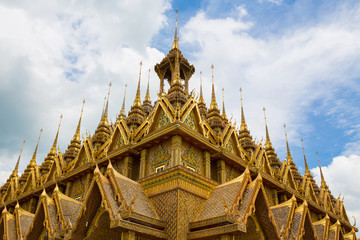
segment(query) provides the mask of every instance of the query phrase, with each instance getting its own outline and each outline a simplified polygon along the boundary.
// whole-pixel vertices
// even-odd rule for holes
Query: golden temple
[[[243,102],[241,97],[241,122],[240,129],[226,116],[224,102],[220,111],[216,99],[214,87],[214,71],[212,75],[212,91],[210,105],[207,109],[200,82],[200,95],[198,99],[193,92],[189,93],[188,83],[196,70],[180,52],[176,26],[174,42],[167,56],[153,68],[161,81],[157,101],[153,104],[150,99],[149,84],[143,102],[140,95],[141,63],[136,96],[129,112],[125,112],[125,91],[123,104],[115,123],[109,123],[108,115],[110,88],[100,122],[93,135],[88,133],[81,141],[80,132],[83,108],[74,136],[64,154],[56,149],[60,125],[50,151],[41,165],[37,165],[36,158],[40,135],[32,158],[23,173],[19,176],[18,169],[21,153],[14,169],[7,181],[0,189],[1,206],[0,235],[5,239],[125,239],[129,240],[160,239],[212,239],[217,240],[258,239],[317,239],[356,240],[357,227],[350,224],[342,199],[333,197],[322,173],[320,187],[315,181],[308,167],[304,151],[305,175],[300,174],[292,157],[285,130],[287,155],[284,161],[280,161],[271,142],[265,115],[266,144],[254,141],[246,124]],[[170,86],[167,92],[163,89],[166,80]]]

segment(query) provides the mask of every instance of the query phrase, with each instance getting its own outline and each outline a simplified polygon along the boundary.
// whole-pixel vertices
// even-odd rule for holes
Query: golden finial
[[[214,66],[212,63],[211,67],[212,71],[212,90],[211,103],[210,107],[211,111],[213,109],[218,109],[217,103],[216,100],[214,85]]]
[[[105,114],[107,118],[108,112],[108,106],[109,102],[110,92],[112,84],[110,80],[109,85],[109,87],[107,100],[105,110]]]
[[[101,119],[102,119],[105,113],[106,97],[105,95],[104,100],[102,112]]]
[[[127,84],[125,84],[124,96],[122,106],[120,113],[120,117],[124,117],[124,118],[126,117],[125,112],[125,104],[126,94]]]
[[[321,179],[321,187],[325,187],[326,185],[325,178],[324,178],[320,162],[318,152],[317,150],[316,153],[318,160],[319,167],[320,171]]]
[[[203,93],[202,88],[202,71],[200,71],[200,94],[199,103],[204,103]]]
[[[36,147],[32,158],[30,162],[33,166],[34,165],[36,164],[36,157],[39,143],[41,135],[43,131],[43,130],[41,127],[39,136],[38,138]]]
[[[59,131],[61,124],[63,116],[63,114],[61,114],[60,117],[60,121],[58,127],[57,133],[53,143],[53,145],[50,151],[50,153],[53,153],[51,154],[56,155],[56,148],[58,139]]]
[[[246,124],[244,112],[243,107],[242,89],[241,86],[239,90],[240,92],[241,108],[241,124],[240,129],[243,130],[247,130],[247,124]]]
[[[223,102],[222,116],[223,119],[227,119],[226,113],[225,110],[224,93],[224,88],[222,88],[222,104]]]
[[[145,101],[150,101],[149,85],[150,77],[150,68],[148,71],[148,78],[147,89],[145,99]]]
[[[291,155],[289,146],[288,141],[286,128],[286,124],[284,122],[284,127],[286,140],[287,152],[287,160],[292,160],[292,156]]]
[[[310,172],[307,162],[305,154],[304,146],[302,137],[301,139],[302,147],[304,159],[305,167],[305,172],[306,174],[310,174]]]
[[[140,91],[140,86],[141,76],[142,60],[140,63],[139,77],[137,91],[136,96],[134,101],[133,106],[137,106],[139,107],[141,106]]]
[[[175,30],[174,41],[172,47],[172,49],[177,48],[175,49],[179,49],[179,39],[177,35],[177,25],[178,21],[177,19],[178,13],[178,9],[176,9],[176,23]]]
[[[271,141],[270,140],[267,124],[266,111],[265,107],[263,107],[264,117],[265,121],[266,133],[266,141],[267,143]]]
[[[26,141],[24,139],[23,142],[19,156],[15,167],[12,174],[13,176],[17,176],[18,174],[18,170],[19,164],[23,149],[24,145]]]
[[[80,141],[80,129],[82,118],[83,111],[85,103],[85,99],[84,98],[83,102],[80,116],[76,131],[73,137],[73,141],[74,140]]]

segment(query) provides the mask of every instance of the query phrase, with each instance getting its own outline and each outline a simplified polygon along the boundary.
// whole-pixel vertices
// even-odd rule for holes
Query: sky
[[[37,163],[41,163],[50,149],[59,124],[60,114],[64,115],[61,125],[58,144],[61,151],[65,152],[77,125],[83,98],[85,102],[81,134],[88,130],[93,135],[99,121],[110,80],[112,85],[109,103],[109,118],[114,121],[121,108],[125,85],[127,84],[126,109],[128,111],[134,99],[139,75],[139,62],[143,62],[141,80],[142,99],[145,92],[149,70],[151,101],[156,100],[159,87],[159,81],[153,69],[170,50],[174,36],[175,8],[179,8],[178,21],[180,48],[183,54],[196,69],[189,86],[199,92],[200,70],[203,74],[203,89],[206,102],[210,104],[211,80],[211,67],[214,63],[214,78],[217,101],[221,106],[221,89],[224,88],[226,112],[233,121],[240,122],[240,98],[239,87],[243,88],[244,110],[247,123],[253,137],[260,141],[265,135],[263,106],[265,107],[271,140],[281,161],[285,159],[286,151],[283,126],[286,122],[291,152],[300,172],[304,172],[303,152],[300,139],[304,141],[305,154],[314,177],[320,183],[317,150],[325,178],[335,198],[341,193],[351,222],[353,216],[360,220],[360,206],[356,203],[360,197],[360,109],[358,104],[360,100],[360,2],[355,0],[317,0],[241,0],[185,1],[177,0],[87,1],[49,1],[45,0],[29,1],[22,0],[6,1],[2,0],[0,7],[0,183],[4,183],[15,166],[23,140],[26,140],[19,168],[20,174],[31,159],[40,130],[44,129],[40,142]]]

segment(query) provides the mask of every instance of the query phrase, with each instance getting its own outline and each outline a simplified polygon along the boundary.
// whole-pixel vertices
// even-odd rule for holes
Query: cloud
[[[128,83],[127,110],[133,101],[138,79],[140,59],[144,62],[141,87],[143,98],[147,81],[147,71],[163,58],[164,54],[154,48],[149,47],[151,39],[166,23],[165,11],[171,7],[168,0],[159,0],[155,1],[93,1],[85,5],[78,2],[55,2],[41,1],[31,5],[24,1],[1,2],[0,7],[0,56],[0,101],[4,103],[1,108],[0,123],[2,135],[0,142],[0,163],[4,172],[11,172],[17,159],[15,152],[24,138],[27,140],[20,166],[20,172],[25,168],[35,147],[40,128],[45,128],[40,143],[37,162],[41,163],[49,150],[55,136],[60,114],[64,114],[59,139],[60,148],[64,153],[75,130],[80,113],[82,99],[86,98],[82,127],[82,134],[88,129],[93,133],[100,119],[104,98],[107,94],[109,81],[114,82],[111,90],[109,118],[114,121],[121,108],[125,84]],[[150,80],[157,83],[151,85],[152,100],[154,101],[158,87],[156,74],[152,71]],[[0,178],[0,182],[4,182],[8,176]]]
[[[196,46],[197,51],[192,53],[193,64],[204,73],[204,88],[206,99],[210,99],[211,72],[210,68],[211,64],[215,65],[214,73],[217,96],[220,102],[220,88],[225,87],[227,112],[233,113],[239,124],[240,114],[238,88],[243,88],[245,114],[250,129],[256,129],[251,133],[259,139],[264,135],[264,123],[261,110],[264,105],[267,109],[268,119],[272,141],[277,146],[281,146],[280,152],[284,153],[284,136],[282,126],[285,121],[288,126],[290,141],[292,145],[300,145],[300,135],[310,134],[314,129],[313,125],[308,117],[309,112],[324,110],[313,104],[317,102],[334,103],[336,107],[332,113],[328,113],[340,127],[348,127],[341,121],[350,116],[350,112],[345,111],[344,105],[339,104],[349,99],[338,93],[346,89],[359,89],[359,82],[355,80],[360,74],[360,67],[356,64],[360,59],[360,46],[358,42],[360,31],[358,27],[360,20],[357,14],[360,8],[359,4],[339,12],[332,12],[313,25],[304,27],[288,28],[284,33],[259,36],[251,36],[251,30],[257,27],[255,23],[242,17],[210,18],[205,11],[199,11],[181,30],[181,36],[182,44],[189,46]],[[191,87],[198,88],[198,75],[191,80]],[[356,109],[356,103],[348,107]],[[337,118],[340,112],[344,118]]]
[[[332,194],[336,197],[341,193],[342,196],[344,196],[344,203],[347,214],[352,224],[353,222],[352,216],[356,217],[356,219],[360,219],[360,207],[358,201],[360,198],[360,183],[359,179],[360,165],[360,155],[352,155],[348,156],[339,156],[333,159],[333,161],[327,166],[322,168],[325,180],[327,183]],[[319,167],[310,170],[311,171],[317,183],[321,183]]]

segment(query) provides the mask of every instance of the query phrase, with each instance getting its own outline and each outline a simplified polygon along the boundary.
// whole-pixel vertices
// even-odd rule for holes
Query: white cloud
[[[351,223],[353,223],[353,215],[356,219],[360,219],[360,207],[358,203],[360,196],[360,183],[359,179],[360,165],[360,155],[351,155],[349,156],[341,156],[334,158],[331,164],[322,168],[325,180],[327,183],[333,195],[336,197],[341,193],[344,198],[344,203],[347,214]],[[317,184],[321,182],[320,177],[320,173],[319,168],[315,168],[311,170],[311,171],[316,180]]]
[[[200,47],[193,55],[195,66],[204,73],[204,89],[206,97],[210,98],[211,73],[210,68],[211,64],[215,65],[214,73],[218,101],[220,101],[220,88],[225,87],[227,112],[232,112],[239,122],[240,110],[235,103],[239,101],[239,93],[235,90],[242,85],[245,104],[245,113],[250,129],[257,129],[251,133],[260,139],[264,134],[264,123],[261,110],[263,105],[267,108],[268,120],[270,127],[270,134],[275,146],[284,146],[283,121],[287,122],[290,140],[299,146],[299,134],[304,134],[312,131],[312,124],[306,120],[306,111],[312,111],[312,103],[318,100],[337,102],[341,100],[335,93],[342,88],[360,86],[354,80],[354,75],[360,76],[360,67],[356,64],[360,58],[360,46],[357,41],[360,37],[359,20],[356,14],[360,6],[358,5],[352,9],[339,13],[331,13],[334,20],[330,21],[328,16],[325,21],[319,21],[316,25],[291,29],[280,35],[273,35],[258,37],[250,36],[251,29],[256,27],[253,23],[242,18],[210,18],[204,11],[199,11],[181,30],[182,40],[185,44]],[[197,76],[191,80],[191,87],[198,88]],[[344,111],[344,105],[339,106],[333,114]]]
[[[0,116],[2,138],[0,142],[0,163],[3,171],[11,172],[18,157],[12,154],[23,139],[28,139],[24,149],[28,154],[22,157],[20,168],[26,167],[34,150],[39,129],[44,128],[37,161],[41,163],[52,144],[56,131],[60,114],[64,114],[59,140],[60,149],[64,152],[75,130],[79,115],[83,98],[86,99],[82,128],[82,132],[88,129],[93,133],[99,121],[104,97],[107,93],[109,80],[113,82],[110,99],[110,118],[114,121],[121,107],[124,89],[124,85],[128,83],[127,110],[133,101],[138,79],[139,61],[143,61],[142,93],[144,98],[147,76],[147,69],[151,68],[165,56],[156,49],[149,47],[151,39],[166,23],[165,11],[171,7],[168,0],[158,0],[156,1],[93,1],[84,5],[79,2],[69,1],[54,2],[44,1],[29,4],[25,1],[14,1],[0,4],[0,95],[0,101],[7,103],[1,106],[1,111],[7,113]],[[158,87],[157,78],[152,70],[151,80],[157,83],[151,85],[151,94],[154,101]],[[0,182],[4,182],[8,176],[0,177]]]

